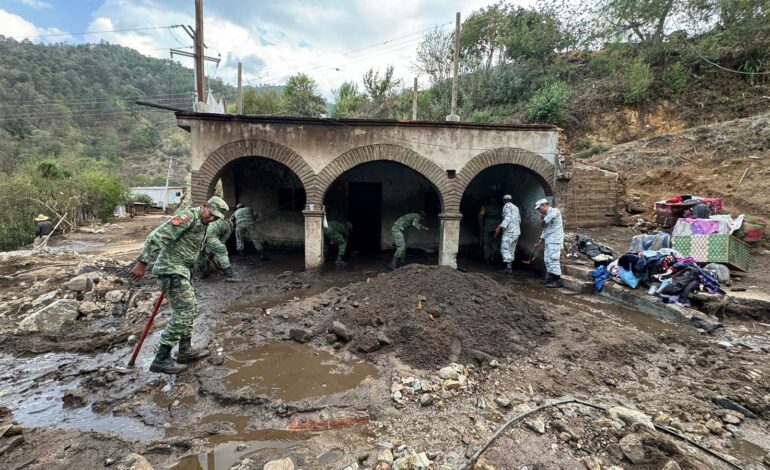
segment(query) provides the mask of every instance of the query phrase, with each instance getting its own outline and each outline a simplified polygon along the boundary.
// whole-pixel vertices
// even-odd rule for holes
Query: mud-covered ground
[[[0,469],[142,468],[141,457],[156,468],[197,469],[262,469],[266,462],[287,457],[304,469],[387,468],[391,457],[393,468],[461,468],[505,420],[554,399],[571,396],[607,407],[623,406],[643,413],[615,409],[610,413],[575,404],[548,407],[511,426],[483,453],[478,468],[691,468],[733,468],[680,439],[649,429],[646,417],[726,457],[742,468],[760,468],[770,446],[769,324],[726,318],[726,327],[710,335],[661,322],[592,297],[567,295],[542,288],[538,277],[522,271],[508,278],[491,271],[469,273],[414,264],[385,274],[386,259],[353,259],[350,267],[313,273],[301,272],[302,254],[274,252],[264,263],[251,257],[233,260],[241,283],[229,283],[216,276],[196,283],[200,307],[193,343],[208,347],[212,355],[173,379],[146,371],[168,312],[165,306],[133,369],[124,369],[131,350],[128,336],[140,333],[157,293],[152,278],[135,287],[124,280],[127,261],[92,253],[4,256],[0,261],[0,404],[13,414],[0,420]],[[21,321],[60,299],[76,303],[78,312],[62,323],[58,333],[16,332]],[[91,283],[71,279],[91,272]]]

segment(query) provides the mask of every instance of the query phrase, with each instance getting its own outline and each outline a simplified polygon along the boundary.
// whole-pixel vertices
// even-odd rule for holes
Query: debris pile
[[[536,347],[553,334],[545,314],[539,304],[519,296],[483,274],[468,274],[446,267],[411,265],[390,273],[381,275],[343,289],[336,289],[336,296],[315,306],[313,310],[330,312],[323,323],[326,329],[328,342],[338,348],[346,345],[356,352],[366,354],[393,349],[404,362],[420,368],[440,367],[452,362],[468,363],[474,361],[488,363],[497,358],[522,355]]]

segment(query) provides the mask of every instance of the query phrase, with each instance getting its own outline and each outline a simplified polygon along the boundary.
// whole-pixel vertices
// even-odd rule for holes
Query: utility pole
[[[195,7],[196,25],[194,41],[196,81],[197,97],[198,102],[205,102],[204,95],[205,91],[204,82],[205,84],[204,75],[204,44],[203,21],[203,0],[195,0]]]
[[[164,213],[166,212],[168,196],[168,192],[170,176],[171,169],[173,160],[173,156],[170,156],[169,161],[169,165],[168,167],[164,193],[163,197],[163,201],[162,208]]]
[[[461,119],[457,113],[457,108],[458,86],[459,79],[458,75],[459,69],[460,21],[461,19],[460,12],[456,12],[456,22],[454,44],[453,78],[452,82],[451,113],[446,117],[446,121],[453,121],[457,122]]]
[[[414,77],[413,87],[412,102],[412,120],[415,121],[417,120],[417,108],[418,86],[418,78]]]
[[[237,114],[239,115],[243,114],[243,105],[242,82],[242,63],[239,61],[237,71]]]

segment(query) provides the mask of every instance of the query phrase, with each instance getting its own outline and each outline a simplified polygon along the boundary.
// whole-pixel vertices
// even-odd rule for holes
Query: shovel
[[[151,328],[155,318],[164,299],[164,294],[165,293],[161,292],[156,301],[154,305],[152,313],[135,348],[127,367],[131,369],[134,365],[137,357],[145,339]]]

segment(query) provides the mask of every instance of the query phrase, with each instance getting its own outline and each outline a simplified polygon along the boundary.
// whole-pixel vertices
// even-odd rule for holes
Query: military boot
[[[226,279],[233,279],[234,277],[233,269],[232,266],[230,266],[228,267],[223,269],[223,277]]]
[[[170,356],[171,350],[171,346],[164,345],[160,344],[155,357],[149,369],[152,372],[170,374],[178,374],[187,369],[187,367],[176,363]]]
[[[560,279],[560,276],[556,275],[552,275],[552,279],[551,282],[546,284],[547,289],[548,288],[558,288],[563,287],[563,285]]]
[[[392,271],[396,270],[398,266],[397,265],[397,260],[394,258],[391,262],[388,267]]]
[[[553,281],[553,276],[551,273],[547,273],[547,275],[544,282],[545,285],[551,284]]]
[[[347,265],[347,263],[341,259],[337,259],[335,262],[335,265],[342,267],[348,266]]]
[[[184,337],[180,339],[179,345],[179,349],[177,357],[177,362],[184,364],[196,361],[196,360],[207,357],[211,353],[206,349],[193,349],[191,345],[191,337]]]
[[[511,262],[507,262],[504,268],[498,271],[500,272],[500,273],[508,275],[512,275],[512,264]]]

